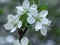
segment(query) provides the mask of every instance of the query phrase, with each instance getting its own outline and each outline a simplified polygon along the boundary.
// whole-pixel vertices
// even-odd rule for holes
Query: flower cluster
[[[48,11],[46,10],[42,10],[39,14],[38,12],[35,8],[34,12],[29,13],[30,16],[27,18],[27,22],[30,24],[36,23],[35,24],[35,31],[39,31],[40,29],[41,34],[45,36],[46,36],[47,32],[47,26],[50,26],[51,22],[52,21],[49,21],[46,17],[48,13]]]
[[[42,10],[42,11],[38,12],[38,10],[37,10],[37,5],[36,4],[32,4],[31,6],[28,0],[24,0],[23,4],[22,4],[22,6],[16,6],[17,11],[16,12],[18,13],[16,15],[9,14],[7,18],[8,19],[8,22],[4,26],[6,30],[11,30],[11,32],[14,32],[18,28],[20,29],[23,25],[26,25],[28,23],[31,24],[31,25],[34,24],[35,25],[35,31],[40,31],[43,36],[46,36],[47,35],[48,28],[47,27],[50,26],[51,22],[50,20],[47,19],[46,17],[48,15],[48,11],[47,10]],[[25,18],[25,17],[27,17]],[[24,23],[25,22],[25,23]],[[24,24],[23,24],[24,23]]]

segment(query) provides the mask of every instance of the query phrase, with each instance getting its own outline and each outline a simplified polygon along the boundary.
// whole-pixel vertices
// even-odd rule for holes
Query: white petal
[[[11,33],[15,32],[17,27],[15,27],[10,31]]]
[[[21,41],[21,45],[28,45],[29,41],[27,37],[23,37]]]
[[[40,22],[36,22],[35,29],[36,31],[36,29],[39,30],[42,28],[42,24]]]
[[[9,20],[7,21],[13,25],[15,25],[18,21],[18,16],[14,15],[8,15],[7,19]]]
[[[16,15],[14,16],[9,20],[8,20],[13,26],[17,24],[19,20],[19,17]]]
[[[47,16],[48,12],[47,10],[42,10],[39,14],[40,17],[45,18]]]
[[[20,21],[19,20],[19,15],[15,15],[12,20],[16,22]]]
[[[14,16],[11,14],[10,13],[7,17],[8,21],[11,21],[12,20]]]
[[[37,9],[33,8],[30,8],[29,11],[29,13],[35,17],[39,14],[38,13]]]
[[[32,14],[28,13],[26,14],[30,17],[34,16]]]
[[[33,8],[37,9],[37,6],[38,5],[34,4],[29,8]]]
[[[17,27],[20,28],[21,28],[22,24],[21,20],[20,22],[19,20]]]
[[[13,45],[20,45],[19,40],[14,40],[13,43]]]
[[[20,11],[24,11],[22,7],[21,6],[17,6],[16,9]]]
[[[52,20],[51,22],[50,19],[47,25],[51,25]]]
[[[46,36],[47,34],[47,29],[44,25],[40,31],[43,36]]]
[[[27,20],[28,23],[31,24],[35,23],[36,20],[32,17],[28,17]]]
[[[17,6],[16,9],[17,9],[17,13],[21,14],[24,13],[24,9],[20,6]]]
[[[16,14],[14,17],[14,19],[19,20],[19,17],[22,15]]]
[[[6,30],[9,30],[13,28],[13,25],[12,24],[8,22],[8,24],[7,22],[4,26]]]
[[[28,0],[24,0],[23,4],[22,5],[23,8],[27,10],[29,9],[30,5],[29,1]]]
[[[50,22],[47,18],[45,18],[41,20],[41,23],[45,25],[50,25],[51,24],[51,20]]]

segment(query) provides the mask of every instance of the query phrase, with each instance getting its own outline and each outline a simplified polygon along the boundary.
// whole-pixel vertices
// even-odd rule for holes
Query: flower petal
[[[52,21],[50,19],[47,25],[50,26]]]
[[[15,32],[17,27],[15,27],[10,31],[11,33]]]
[[[17,27],[20,28],[21,28],[22,24],[21,20],[20,22],[19,20]]]
[[[44,25],[40,31],[43,36],[46,36],[47,34],[47,30],[45,26]]]
[[[13,43],[15,45],[20,45],[19,40],[14,40]]]
[[[41,29],[42,28],[42,24],[40,22],[36,22],[35,29],[37,31]]]
[[[38,13],[37,9],[33,8],[30,8],[29,11],[29,13],[35,17],[39,14]]]
[[[21,45],[28,45],[29,41],[30,40],[26,37],[23,37],[21,41]]]
[[[4,26],[6,30],[9,30],[13,28],[13,25],[11,23],[7,22]]]
[[[7,20],[8,18],[8,22],[14,25],[18,22],[18,18],[19,19],[17,15],[8,15]]]
[[[17,13],[20,14],[24,13],[24,9],[20,6],[17,6],[16,9],[17,9]]]
[[[36,20],[32,17],[31,16],[27,18],[27,22],[30,24],[36,23],[35,22]]]
[[[50,22],[47,18],[45,18],[41,20],[41,23],[44,25],[50,25],[51,24],[51,20]]]
[[[12,21],[12,20],[14,16],[11,14],[10,13],[7,17],[8,21]]]
[[[37,5],[35,4],[33,4],[33,6],[32,4],[30,8],[33,8],[37,9]]]
[[[42,10],[39,14],[40,17],[45,18],[47,16],[48,12],[47,10]]]
[[[26,14],[30,17],[34,16],[32,14],[28,13]]]
[[[23,4],[22,5],[23,8],[27,10],[29,9],[30,5],[29,1],[28,0],[24,0]]]

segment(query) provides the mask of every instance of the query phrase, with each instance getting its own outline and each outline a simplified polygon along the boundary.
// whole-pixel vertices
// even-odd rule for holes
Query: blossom
[[[19,41],[20,40],[16,40],[12,43],[15,45],[28,45],[29,41],[29,39],[27,37],[23,37],[21,40],[20,44]]]
[[[10,16],[9,14],[7,18],[8,20],[8,21],[4,26],[6,30],[12,30],[9,32],[13,32],[17,29],[15,28],[21,28],[22,24],[21,20],[20,22],[19,20],[19,16],[18,15],[14,15],[10,14]]]
[[[46,17],[48,13],[48,11],[46,10],[42,10],[38,15],[38,11],[36,9],[32,9],[34,10],[29,12],[31,13],[28,14],[27,22],[30,24],[34,24],[35,22],[35,31],[39,31],[40,29],[41,34],[44,36],[48,35],[47,34],[47,26],[50,26],[51,22],[51,21],[46,18]]]
[[[17,13],[22,15],[23,14],[27,12],[28,14],[29,10],[30,12],[32,8],[33,8],[37,9],[37,5],[36,4],[32,4],[30,7],[30,4],[28,0],[24,0],[22,4],[22,6],[16,6],[17,12]]]
[[[10,16],[9,14],[7,18],[8,20],[8,21],[4,26],[6,30],[11,30],[11,32],[13,32],[17,29],[15,28],[21,28],[22,24],[22,21],[19,20],[21,15],[25,13],[26,11],[27,13],[28,14],[27,10],[28,11],[30,12],[33,8],[37,9],[37,5],[35,4],[34,4],[30,6],[30,4],[28,0],[24,0],[23,4],[21,5],[23,6],[18,6],[16,7],[17,11],[17,15],[14,16],[10,14]]]

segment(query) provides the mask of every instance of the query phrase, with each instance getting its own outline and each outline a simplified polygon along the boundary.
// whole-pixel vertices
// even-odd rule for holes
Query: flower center
[[[35,21],[39,21],[40,22],[42,18],[40,17],[39,16],[39,15],[34,17],[32,14],[32,18],[33,17],[37,20]]]

